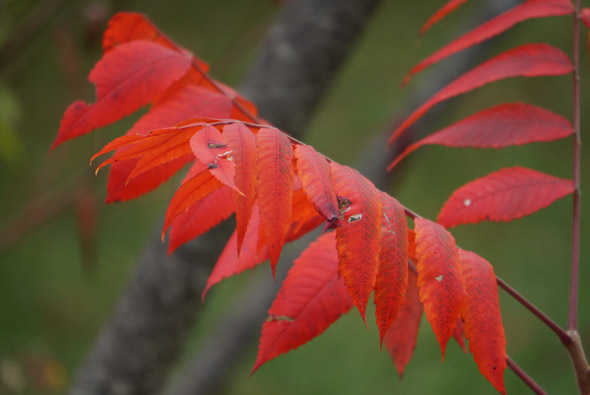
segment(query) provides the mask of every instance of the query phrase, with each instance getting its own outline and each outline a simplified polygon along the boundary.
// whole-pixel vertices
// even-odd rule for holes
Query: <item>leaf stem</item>
[[[573,72],[574,130],[573,153],[573,179],[575,189],[573,195],[573,221],[571,262],[570,290],[568,321],[568,330],[578,330],[578,299],[579,277],[579,254],[581,203],[580,177],[581,163],[580,94],[579,59],[579,28],[580,0],[576,0],[574,16],[573,59]]]
[[[496,275],[497,284],[503,289],[511,296],[520,303],[538,318],[550,329],[558,336],[562,343],[566,346],[570,344],[572,340],[570,335],[565,331],[543,312],[524,297],[504,281]]]
[[[547,395],[547,393],[541,388],[539,384],[534,381],[520,366],[509,357],[507,357],[506,361],[508,366],[532,391],[539,395]]]
[[[197,63],[193,61],[192,63],[192,67],[201,74],[202,77],[209,83],[220,93],[224,95],[231,100],[232,104],[241,112],[253,122],[257,123],[261,123],[261,119],[252,114],[240,103],[233,97],[228,94],[227,91],[222,88],[218,82],[209,76],[206,72],[201,69]]]

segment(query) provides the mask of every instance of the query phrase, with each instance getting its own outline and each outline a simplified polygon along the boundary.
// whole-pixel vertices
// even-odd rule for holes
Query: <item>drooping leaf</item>
[[[507,30],[517,24],[528,19],[555,16],[567,15],[573,13],[573,6],[571,0],[528,0],[522,3],[484,23],[458,38],[445,46],[412,68],[404,80],[403,84],[408,83],[411,77],[427,67],[449,56],[495,36]]]
[[[590,8],[583,8],[581,12],[580,13],[580,18],[584,24],[589,30],[590,28]]]
[[[164,128],[181,122],[191,118],[198,118],[202,117],[211,118],[229,118],[232,110],[232,105],[231,100],[225,96],[199,86],[189,84],[179,85],[173,86],[154,102],[149,111],[138,120],[129,131],[128,134],[143,134],[150,130]]]
[[[388,171],[393,168],[412,152],[425,145],[441,145],[451,147],[501,148],[513,145],[521,145],[530,143],[551,141],[567,137],[573,133],[573,127],[567,118],[539,107],[523,103],[506,103],[481,111],[439,131],[432,134],[406,148],[389,166]]]
[[[382,211],[380,194],[373,184],[354,169],[331,162],[332,175],[334,182],[334,188],[339,200],[341,226],[337,228],[337,245],[340,262],[340,273],[344,279],[352,300],[366,323],[366,307],[370,294],[374,288],[379,262],[381,225],[382,221]]]
[[[580,18],[589,30],[590,28],[590,8],[583,8],[580,13]],[[590,29],[587,34],[587,44],[588,52],[590,55]]]
[[[383,217],[380,244],[381,244],[378,270],[375,285],[375,298],[377,325],[380,332],[380,342],[382,343],[386,332],[401,308],[408,282],[408,249],[407,226],[404,210],[397,200],[381,191],[381,198]]]
[[[172,222],[170,226],[168,253],[170,254],[181,245],[203,234],[230,216],[233,212],[232,191],[227,187],[222,187],[202,199],[188,208],[185,212],[181,212]]]
[[[295,262],[269,311],[269,316],[263,325],[257,359],[252,370],[252,374],[263,364],[281,354],[297,348],[306,343],[323,332],[342,315],[348,312],[353,305],[342,279],[338,273],[338,255],[336,250],[334,232],[325,234],[309,246]]]
[[[445,17],[464,3],[469,0],[450,0],[441,7],[437,12],[428,19],[421,28],[419,32],[420,36],[424,35],[433,25]]]
[[[294,173],[293,164],[293,152],[289,138],[283,133],[273,128],[262,128],[257,134],[258,160],[258,179],[257,192],[261,221],[266,242],[269,248],[273,278],[277,263],[291,223],[292,209],[292,189]]]
[[[96,168],[97,173],[102,167],[119,161],[138,158],[137,163],[127,178],[127,182],[149,170],[190,154],[192,153],[189,142],[191,137],[201,129],[202,125],[194,127],[175,128],[175,127],[156,130],[145,136],[124,136],[114,140],[92,157],[94,158],[116,148],[117,150],[114,155]],[[127,138],[132,142],[126,143]],[[131,140],[136,137],[135,141]]]
[[[339,218],[339,210],[337,198],[332,183],[332,177],[329,162],[312,147],[307,145],[297,145],[295,152],[295,156],[297,160],[297,173],[302,184],[303,189],[307,196],[318,212],[324,216],[330,222],[336,223]]]
[[[158,44],[170,49],[192,56],[195,66],[206,72],[209,68],[207,64],[176,44],[171,40],[161,31],[143,14],[131,12],[117,12],[110,20],[103,36],[102,47],[105,54],[117,46],[123,43],[140,40],[150,41]]]
[[[400,379],[402,378],[406,366],[411,359],[417,342],[418,332],[423,310],[422,303],[420,302],[419,291],[416,282],[416,277],[411,271],[408,276],[408,287],[400,310],[396,317],[385,334],[384,341],[387,350],[391,356],[396,366]]]
[[[223,128],[223,136],[232,153],[231,155],[235,164],[235,184],[239,190],[243,192],[243,195],[236,192],[233,193],[233,197],[236,216],[237,244],[238,254],[241,249],[241,246],[247,230],[253,206],[256,199],[256,185],[257,169],[256,138],[249,128],[240,123],[228,125]]]
[[[415,231],[412,229],[408,229],[408,258],[412,260],[412,261],[416,261],[417,260],[416,255],[416,248]]]
[[[148,113],[141,117],[127,133],[127,135],[147,135],[149,130],[163,128],[190,118],[199,117],[228,118],[232,110],[231,101],[225,96],[194,85],[176,85],[182,82],[184,78],[172,85],[161,97],[156,99]],[[185,157],[177,159],[165,164],[146,171],[130,180],[128,180],[131,173],[136,166],[138,159],[123,160],[111,164],[107,187],[107,202],[124,201],[137,197],[154,189],[169,178],[184,166],[188,160],[193,160],[194,156],[190,154]]]
[[[590,28],[590,8],[583,8],[580,13],[580,18],[589,30]]]
[[[527,77],[542,76],[555,76],[569,73],[574,69],[568,57],[560,50],[547,44],[525,44],[503,53],[463,74],[438,92],[416,110],[398,126],[389,140],[389,145],[396,139],[411,125],[426,113],[430,108],[443,101],[495,81],[507,78],[521,76]]]
[[[459,254],[468,297],[465,310],[463,314],[465,335],[469,341],[469,348],[482,375],[502,394],[506,393],[504,385],[503,375],[506,368],[506,341],[500,311],[496,278],[492,266],[484,259],[470,251],[459,250]]]
[[[157,28],[151,22],[147,17],[142,14],[133,12],[118,12],[110,19],[107,27],[103,35],[102,47],[105,54],[117,46],[124,43],[137,40],[144,40],[153,42],[180,52],[180,48],[169,39]]]
[[[111,164],[107,185],[107,192],[106,203],[121,202],[136,198],[151,191],[156,188],[175,174],[188,163],[194,160],[194,156],[189,154],[148,170],[130,180],[129,177],[139,160],[137,158],[119,161]]]
[[[221,92],[234,101],[234,106],[236,107],[231,117],[233,119],[238,119],[246,121],[252,121],[257,123],[261,123],[257,117],[258,115],[258,110],[256,106],[251,102],[242,97],[241,95],[232,88],[220,82],[216,81],[216,88],[221,89]]]
[[[426,219],[416,217],[415,222],[416,252],[418,277],[417,283],[420,290],[420,299],[423,304],[426,317],[430,323],[441,347],[443,361],[447,342],[453,333],[457,321],[460,317],[466,302],[465,284],[461,270],[460,261],[454,238],[448,231],[441,226]]]
[[[134,41],[117,46],[107,53],[96,65],[89,75],[89,79],[96,87],[97,101],[89,106],[82,101],[77,101],[70,105],[62,118],[57,136],[51,149],[65,141],[88,133],[92,130],[112,123],[133,112],[152,101],[156,95],[163,91],[186,73],[191,64],[190,58],[185,55],[154,43],[145,41]]]
[[[242,244],[241,254],[238,257],[237,248],[237,230],[233,233],[220,256],[208,280],[202,295],[203,299],[210,288],[224,279],[240,273],[246,270],[251,269],[268,259],[268,248],[264,245],[261,251],[258,251],[260,220],[258,206],[255,204],[253,208],[245,237]]]
[[[231,152],[218,129],[210,125],[207,125],[196,133],[190,139],[190,147],[197,159],[207,166],[213,176],[215,176],[221,182],[241,194],[243,193],[237,187],[234,182],[235,168],[235,163],[226,157],[232,153]]]
[[[294,189],[292,204],[292,221],[286,240],[288,242],[296,240],[305,234],[315,229],[325,222],[325,218],[319,214],[313,205],[309,201],[305,193],[302,188]]]
[[[463,322],[461,318],[460,317],[457,321],[455,328],[452,335],[454,339],[462,350],[466,353],[467,351],[465,344],[464,333],[464,326]]]
[[[452,227],[460,224],[475,223],[485,220],[500,221],[510,221],[533,213],[548,206],[555,201],[573,192],[574,186],[572,181],[559,178],[526,168],[514,167],[500,170],[473,181],[456,190],[445,203],[438,216],[438,222],[447,227]]]
[[[189,209],[194,204],[224,186],[219,180],[212,175],[210,171],[203,167],[201,163],[197,161],[193,166],[200,167],[199,171],[195,171],[193,176],[185,179],[175,193],[167,209],[163,231],[163,235],[176,217]]]

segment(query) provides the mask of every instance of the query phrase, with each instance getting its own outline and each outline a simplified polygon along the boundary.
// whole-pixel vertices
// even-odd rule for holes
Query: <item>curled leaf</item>
[[[441,226],[426,219],[416,218],[415,223],[416,251],[418,278],[417,283],[420,290],[420,299],[423,304],[426,317],[430,323],[441,347],[442,354],[444,359],[446,345],[454,330],[464,308],[467,296],[459,257],[455,241],[451,234]]]

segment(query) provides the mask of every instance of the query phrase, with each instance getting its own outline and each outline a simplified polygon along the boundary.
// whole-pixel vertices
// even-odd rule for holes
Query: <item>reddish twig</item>
[[[520,303],[531,312],[558,336],[562,343],[566,346],[570,344],[572,340],[569,334],[565,331],[544,313],[504,281],[496,275],[496,278],[498,285],[517,301]]]
[[[577,317],[578,305],[579,269],[579,251],[581,200],[580,179],[581,158],[580,101],[579,55],[579,26],[580,0],[576,0],[574,19],[573,60],[573,97],[574,113],[573,170],[573,178],[575,189],[573,195],[573,220],[572,243],[572,256],[570,290],[568,324],[568,330],[577,330],[578,326],[578,321]]]
[[[75,203],[87,174],[85,174],[74,177],[62,190],[55,194],[48,194],[37,197],[25,204],[20,213],[4,224],[0,228],[0,252],[7,250],[20,241],[26,238],[43,224],[47,222]]]
[[[222,88],[218,82],[209,76],[206,72],[201,69],[197,63],[193,61],[192,63],[192,67],[201,74],[204,79],[209,83],[220,93],[224,95],[229,98],[234,106],[247,117],[251,119],[252,122],[257,123],[262,123],[260,119],[252,114],[233,97],[227,94],[227,92]]]
[[[527,386],[534,392],[538,395],[547,395],[547,393],[515,362],[508,356],[506,360],[508,366]]]

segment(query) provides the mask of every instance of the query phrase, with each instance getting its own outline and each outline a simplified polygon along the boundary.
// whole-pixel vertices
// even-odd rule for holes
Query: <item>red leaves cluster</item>
[[[366,306],[373,291],[379,333],[402,375],[414,349],[422,310],[430,322],[443,351],[451,335],[463,344],[462,326],[481,372],[503,394],[505,343],[492,267],[474,254],[459,251],[451,235],[444,228],[425,219],[415,218],[415,231],[409,230],[404,207],[353,169],[340,165],[257,118],[255,107],[230,89],[207,76],[205,64],[167,38],[140,14],[119,13],[111,21],[104,38],[104,56],[91,73],[90,80],[96,85],[97,101],[91,106],[78,101],[66,110],[54,146],[115,121],[149,103],[149,110],[126,135],[115,139],[94,156],[115,152],[97,168],[111,164],[107,202],[131,199],[154,189],[188,163],[193,163],[168,206],[163,233],[170,229],[170,250],[205,232],[235,212],[237,225],[209,279],[205,291],[220,280],[253,267],[269,258],[273,274],[284,244],[295,239],[325,223],[326,232],[296,260],[264,323],[255,370],[268,360],[310,341],[355,305],[366,323]],[[456,82],[415,113],[398,133],[438,102],[486,82],[481,77],[492,72],[496,74],[487,81],[519,74],[563,73],[569,66],[565,59],[551,47],[537,46],[517,49]],[[546,123],[553,122],[554,134],[564,134],[564,120],[549,115]],[[446,133],[440,141],[463,140],[456,131]],[[500,144],[483,133],[479,144]],[[518,71],[504,71],[511,62],[520,64]],[[536,56],[543,57],[545,63],[539,67]]]
[[[444,205],[437,220],[447,227],[487,220],[498,221],[510,221],[535,212],[574,191],[573,182],[528,169],[517,167],[498,171],[467,184],[455,191]],[[422,146],[435,144],[452,147],[497,148],[561,139],[574,134],[573,126],[566,118],[542,108],[523,103],[505,103],[479,112],[422,139],[406,148],[389,166],[390,171],[408,155]],[[547,44],[525,44],[501,54],[462,74],[443,88],[418,108],[394,130],[389,142],[391,144],[414,123],[436,105],[446,100],[498,80],[520,76],[528,77],[564,75],[573,72],[573,66],[568,56],[558,49]],[[501,33],[518,23],[534,18],[568,15],[575,12],[571,0],[527,0],[459,37],[418,64],[406,76],[404,84],[416,73],[445,58]],[[465,1],[450,1],[431,18],[433,24]],[[585,15],[582,11],[581,20],[589,20]],[[429,29],[430,20],[422,30]]]

